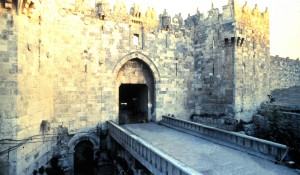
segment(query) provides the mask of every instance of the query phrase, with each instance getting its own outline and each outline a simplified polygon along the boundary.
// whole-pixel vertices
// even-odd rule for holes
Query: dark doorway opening
[[[143,84],[121,84],[119,88],[119,124],[138,123],[143,122],[147,122],[148,116],[148,89],[147,85]]]
[[[74,174],[77,175],[93,175],[94,173],[94,161],[93,148],[93,144],[89,141],[81,141],[75,146],[74,161]]]

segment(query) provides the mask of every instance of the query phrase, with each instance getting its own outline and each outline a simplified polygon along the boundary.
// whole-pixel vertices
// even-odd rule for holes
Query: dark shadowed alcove
[[[85,140],[80,142],[75,146],[74,152],[75,150],[74,157],[74,174],[77,175],[93,175],[94,171],[94,158],[93,154],[94,154],[93,148],[93,144],[89,141]]]

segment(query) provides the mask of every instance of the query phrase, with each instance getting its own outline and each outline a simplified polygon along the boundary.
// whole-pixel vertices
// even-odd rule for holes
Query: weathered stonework
[[[282,58],[278,56],[271,56],[270,61],[270,74],[269,72],[270,78],[270,86],[271,90],[279,89],[284,88],[296,86],[299,86],[300,78],[300,61],[298,58],[297,60],[288,58]]]
[[[14,1],[1,1],[0,14],[0,128],[0,139],[26,140],[32,136],[32,141],[12,149],[16,144],[12,142],[0,146],[0,174],[32,174],[33,170],[45,165],[54,153],[52,147],[57,146],[56,129],[60,126],[68,128],[70,135],[74,135],[71,143],[65,144],[63,149],[71,154],[76,143],[82,140],[92,140],[94,145],[99,146],[97,139],[80,134],[87,128],[92,128],[109,120],[119,121],[119,88],[121,84],[146,84],[149,90],[148,107],[148,120],[159,121],[162,115],[173,115],[178,118],[187,119],[193,114],[224,114],[236,119],[250,120],[261,103],[266,100],[271,89],[300,85],[299,74],[299,62],[270,57],[269,40],[269,19],[267,11],[261,13],[255,8],[250,10],[245,4],[242,8],[233,0],[223,7],[223,14],[220,14],[218,9],[212,7],[206,18],[200,11],[183,21],[180,14],[172,17],[165,11],[158,17],[154,9],[149,8],[145,14],[139,10],[139,6],[135,4],[129,11],[124,4],[117,1],[112,10],[106,1],[61,1],[57,0],[31,1],[27,0],[19,4]],[[46,141],[42,140],[46,132],[42,130],[44,123],[50,123],[50,129],[47,133],[55,135],[48,136]]]
[[[0,129],[0,139],[9,138],[16,138],[19,130],[20,126],[18,119],[17,108],[18,86],[18,69],[17,38],[17,28],[14,24],[15,17],[6,9],[0,9],[4,11],[0,13],[0,68]],[[8,161],[7,156],[0,156],[0,174],[13,174],[14,169],[16,165],[16,150],[10,152],[12,159]],[[9,149],[9,145],[1,144],[0,149],[1,152]]]

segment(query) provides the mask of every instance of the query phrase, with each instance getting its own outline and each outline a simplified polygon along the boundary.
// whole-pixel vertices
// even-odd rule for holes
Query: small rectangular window
[[[235,37],[231,37],[231,44],[234,45],[235,41]]]
[[[242,38],[241,41],[240,46],[243,46],[244,40],[244,38]]]
[[[237,46],[240,46],[240,39],[241,41],[240,37],[238,37],[237,42]]]
[[[134,34],[133,37],[133,45],[137,45],[135,46],[139,45],[139,34]]]
[[[225,46],[228,46],[229,42],[228,38],[225,38]]]

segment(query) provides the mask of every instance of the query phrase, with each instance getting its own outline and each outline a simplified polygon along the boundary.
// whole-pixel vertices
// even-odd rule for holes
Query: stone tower
[[[237,117],[237,119],[250,120],[255,110],[266,98],[269,91],[269,84],[268,75],[270,51],[269,46],[269,16],[267,10],[262,14],[257,8],[251,9],[246,4],[241,7],[235,0],[229,0],[228,4],[223,7],[223,14],[220,14],[218,9],[214,8],[213,5],[206,18],[200,13],[190,17],[186,21],[187,26],[194,26],[195,57],[196,83],[197,90],[195,92],[197,97],[196,112],[203,114],[203,113],[220,115],[224,114]]]

